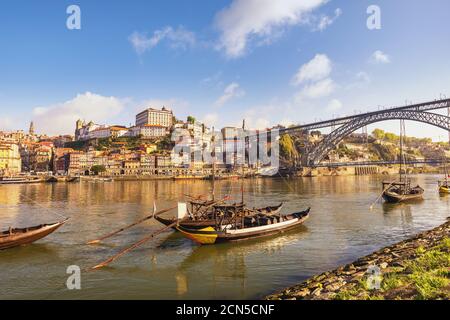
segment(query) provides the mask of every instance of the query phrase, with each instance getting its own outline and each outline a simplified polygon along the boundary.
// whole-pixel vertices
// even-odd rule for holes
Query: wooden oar
[[[111,237],[121,232],[130,228],[146,221],[154,217],[167,212],[176,208],[177,208],[177,206],[173,206],[175,207],[168,208],[152,214],[141,219],[129,225],[118,230],[103,236],[95,240],[94,240],[87,242],[88,245],[97,244],[101,242],[103,240]]]
[[[87,270],[94,270],[102,268],[108,265],[125,254],[134,249],[140,246],[146,242],[150,240],[157,235],[174,226],[178,223],[178,220],[167,226],[140,240],[131,246],[121,251],[115,255],[104,261],[89,269]]]
[[[382,192],[379,196],[370,207],[370,210],[373,210],[374,205],[376,204],[383,195],[395,182],[393,182],[389,184]]]

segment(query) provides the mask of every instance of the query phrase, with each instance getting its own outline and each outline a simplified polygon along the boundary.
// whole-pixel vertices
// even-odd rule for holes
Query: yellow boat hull
[[[181,228],[177,226],[177,230],[182,233],[187,237],[195,242],[203,245],[214,244],[216,241],[218,236],[214,228],[210,227],[208,227],[192,232],[187,232],[185,231]]]
[[[443,194],[450,194],[450,188],[441,186],[439,189],[439,192]]]

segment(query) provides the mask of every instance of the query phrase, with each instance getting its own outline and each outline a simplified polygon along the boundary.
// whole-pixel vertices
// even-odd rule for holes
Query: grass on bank
[[[395,300],[415,299],[419,300],[450,299],[450,238],[445,238],[437,245],[429,250],[419,247],[416,251],[417,257],[413,260],[404,262],[404,267],[389,268],[387,272],[383,273],[382,278],[381,285],[379,290],[370,290],[367,285],[367,277],[363,279],[352,288],[343,290],[336,294],[333,298],[339,300],[374,300],[378,299]]]

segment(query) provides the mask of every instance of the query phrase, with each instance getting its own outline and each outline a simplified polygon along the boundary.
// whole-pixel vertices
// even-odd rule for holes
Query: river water
[[[378,202],[371,211],[370,206],[380,193],[382,176],[301,178],[297,179],[255,179],[242,182],[247,205],[259,207],[284,202],[284,213],[312,207],[310,219],[301,227],[282,235],[236,243],[201,247],[171,231],[163,233],[154,240],[124,256],[105,269],[81,273],[81,290],[68,290],[65,285],[68,275],[66,271],[69,265],[78,265],[83,270],[98,263],[116,252],[162,227],[156,220],[147,222],[99,245],[88,246],[84,243],[150,214],[155,200],[158,209],[170,207],[184,199],[184,194],[206,194],[212,190],[211,181],[122,181],[99,183],[85,182],[69,184],[0,185],[0,229],[58,221],[60,214],[71,218],[60,230],[33,245],[0,251],[0,299],[249,299],[258,298],[299,282],[311,276],[350,262],[377,249],[402,240],[443,223],[450,214],[450,197],[441,197],[437,191],[438,176],[423,175],[411,177],[426,189],[425,200],[410,204],[388,205]],[[241,201],[241,181],[218,181],[215,188],[217,197],[231,194],[236,201]]]

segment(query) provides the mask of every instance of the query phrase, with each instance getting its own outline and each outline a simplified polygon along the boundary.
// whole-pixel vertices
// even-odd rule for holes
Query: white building
[[[169,132],[168,133],[168,128],[163,126],[157,125],[144,125],[140,126],[136,126],[129,129],[127,135],[130,136],[136,137],[137,136],[141,136],[144,138],[157,138],[166,136]]]
[[[89,135],[89,139],[95,139],[108,138],[112,137],[113,138],[117,138],[126,135],[129,130],[127,128],[119,126],[112,126],[110,127],[101,127],[89,132],[88,137]]]
[[[136,115],[136,126],[140,127],[146,125],[157,125],[169,128],[173,125],[173,112],[170,110],[163,107],[161,110],[150,108],[143,111]]]
[[[96,124],[91,121],[87,124],[84,123],[86,122],[81,122],[81,120],[76,121],[75,140],[80,141],[92,139],[91,134],[93,131],[101,128],[105,128],[105,126]]]
[[[182,122],[174,124],[175,131],[172,134],[172,139],[175,139],[175,152],[172,156],[174,157],[174,162],[178,164],[188,165],[192,165],[193,162],[199,162],[207,161],[211,156],[207,157],[208,159],[205,159],[204,154],[212,152],[211,148],[212,134],[211,130],[203,124],[199,122]],[[181,157],[179,154],[181,149],[183,152]]]

